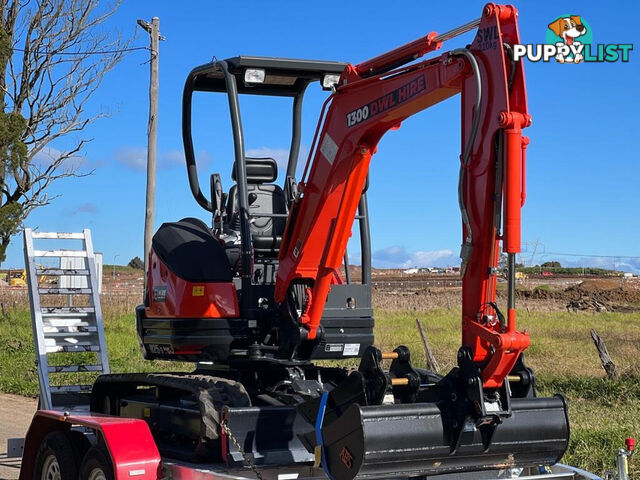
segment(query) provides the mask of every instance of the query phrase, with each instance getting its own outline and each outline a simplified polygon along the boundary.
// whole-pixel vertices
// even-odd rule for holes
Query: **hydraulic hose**
[[[470,50],[463,48],[451,50],[451,56],[464,56],[469,60],[476,83],[476,97],[472,122],[470,133],[461,157],[461,162],[458,187],[458,198],[459,206],[465,230],[465,238],[461,250],[460,256],[462,260],[461,272],[464,276],[464,271],[473,251],[472,235],[468,213],[464,200],[464,194],[463,189],[466,172],[470,159],[471,152],[473,147],[479,126],[482,102],[482,84],[479,67],[476,59]]]

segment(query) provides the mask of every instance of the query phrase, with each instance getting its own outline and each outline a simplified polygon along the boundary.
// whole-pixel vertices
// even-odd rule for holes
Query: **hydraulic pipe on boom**
[[[463,220],[462,276],[463,280],[462,347],[470,350],[472,361],[481,369],[484,388],[500,388],[522,352],[529,346],[529,335],[516,330],[515,293],[510,289],[506,322],[496,307],[496,278],[500,244],[509,256],[511,287],[515,278],[515,254],[520,251],[520,211],[524,201],[524,149],[529,141],[522,138],[522,129],[530,124],[522,63],[513,63],[509,54],[512,45],[519,43],[517,12],[514,7],[487,4],[481,18],[439,36],[434,33],[355,66],[348,65],[342,75],[318,128],[315,149],[310,153],[305,176],[300,183],[280,249],[275,298],[299,328],[302,340],[317,341],[322,335],[321,316],[331,284],[340,280],[339,272],[372,156],[380,139],[388,130],[398,128],[405,119],[457,94],[462,96],[460,204]],[[441,47],[442,42],[475,27],[479,30],[468,49],[458,49],[415,63],[411,62]],[[496,205],[496,192],[500,193],[501,205]]]

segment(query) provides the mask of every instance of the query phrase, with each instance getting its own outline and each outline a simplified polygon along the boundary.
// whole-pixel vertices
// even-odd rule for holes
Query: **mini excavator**
[[[525,201],[525,152],[529,141],[521,132],[530,125],[523,64],[513,59],[513,46],[520,43],[516,8],[488,3],[481,18],[443,34],[433,33],[357,65],[340,62],[242,56],[209,62],[190,71],[184,87],[182,129],[189,185],[196,202],[211,215],[211,225],[193,217],[162,225],[155,235],[149,257],[144,304],[136,310],[137,331],[145,358],[193,362],[197,367],[192,373],[116,374],[99,376],[91,395],[91,411],[146,420],[162,455],[191,462],[260,467],[316,464],[332,479],[417,477],[501,468],[540,467],[557,463],[567,448],[569,432],[566,401],[560,396],[537,398],[533,371],[525,365],[523,355],[530,343],[529,334],[518,330],[515,303],[515,255],[521,250],[521,209]],[[458,94],[461,99],[461,145],[458,197],[462,221],[462,334],[456,367],[444,376],[414,366],[406,346],[384,353],[374,346],[374,321],[371,303],[371,254],[367,197],[369,164],[383,135],[408,118]],[[192,137],[192,93],[215,92],[227,95],[235,156],[231,171],[234,184],[225,192],[219,173],[211,175],[207,195],[201,190]],[[292,138],[286,171],[278,185],[278,165],[273,158],[247,158],[238,98],[244,94],[292,98]],[[302,107],[305,90],[319,87],[327,92],[304,171],[296,178],[301,140]],[[508,255],[508,304],[501,310],[495,300],[501,250]],[[357,227],[361,246],[361,278],[351,278],[346,242]],[[477,28],[474,40],[467,47],[440,52],[445,41]],[[313,361],[359,358],[359,368],[351,370]]]

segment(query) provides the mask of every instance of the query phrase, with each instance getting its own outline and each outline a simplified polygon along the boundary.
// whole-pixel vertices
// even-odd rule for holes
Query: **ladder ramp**
[[[88,410],[92,381],[98,375],[110,373],[100,298],[98,273],[90,229],[78,233],[56,232],[37,232],[25,227],[24,234],[24,253],[40,394],[40,409]]]

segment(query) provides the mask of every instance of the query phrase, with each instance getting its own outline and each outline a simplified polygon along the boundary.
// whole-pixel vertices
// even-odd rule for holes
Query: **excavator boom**
[[[512,45],[519,43],[516,8],[487,4],[480,20],[439,36],[434,33],[356,66],[348,65],[328,102],[325,117],[320,119],[314,145],[290,215],[280,251],[275,296],[277,302],[289,302],[294,291],[305,291],[305,299],[297,298],[303,335],[311,341],[321,334],[320,318],[332,283],[340,280],[339,270],[368,173],[370,161],[380,139],[388,130],[398,128],[405,119],[457,94],[461,94],[461,143],[459,199],[463,222],[462,264],[463,286],[462,324],[462,346],[470,350],[474,362],[482,365],[483,384],[488,388],[499,387],[529,344],[528,334],[516,331],[516,312],[511,297],[506,320],[495,303],[500,241],[511,260],[520,249],[520,212],[524,199],[524,151],[528,141],[521,132],[531,121],[527,111],[523,64],[511,60]],[[440,49],[443,41],[478,25],[473,43],[467,49],[456,49],[416,63],[408,63],[429,52]]]

